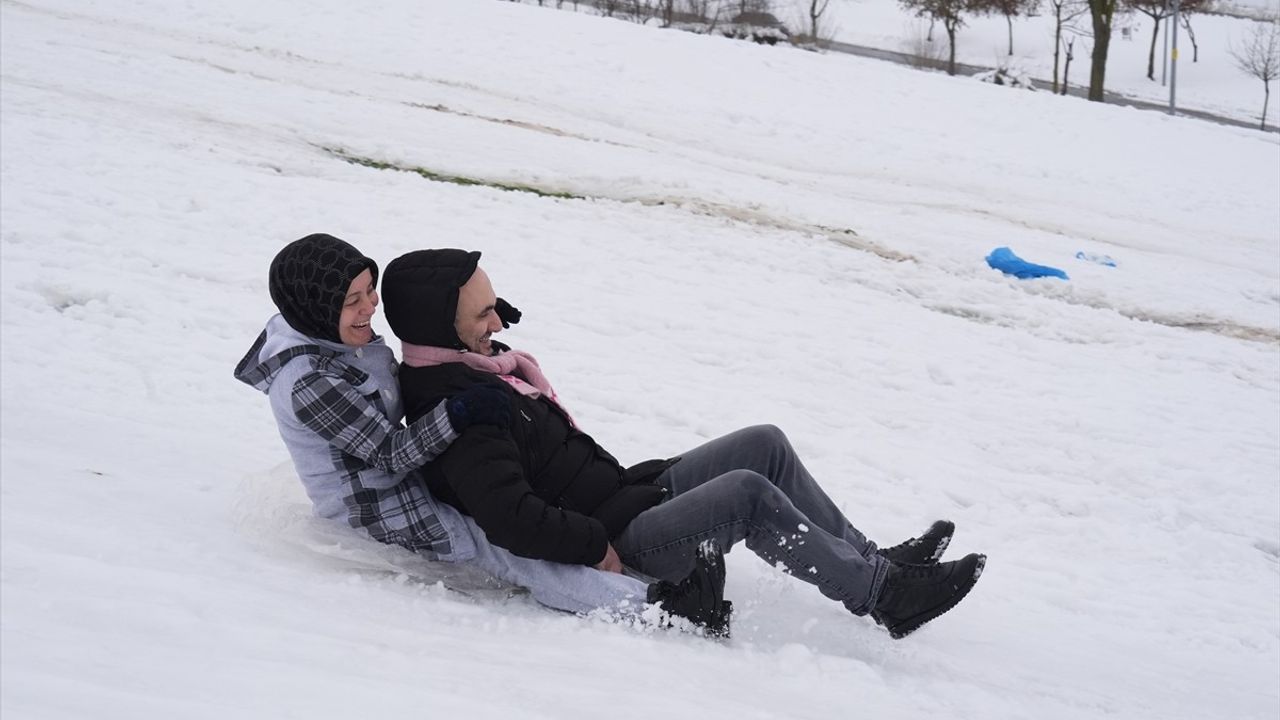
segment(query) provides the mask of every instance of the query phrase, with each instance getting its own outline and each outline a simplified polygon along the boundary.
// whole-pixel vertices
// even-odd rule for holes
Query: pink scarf
[[[523,351],[509,350],[499,355],[485,356],[473,352],[430,346],[415,345],[405,342],[401,344],[403,361],[411,367],[423,367],[455,362],[460,362],[477,371],[493,374],[510,385],[519,393],[534,398],[544,395],[562,411],[576,429],[576,424],[562,404],[533,356]]]

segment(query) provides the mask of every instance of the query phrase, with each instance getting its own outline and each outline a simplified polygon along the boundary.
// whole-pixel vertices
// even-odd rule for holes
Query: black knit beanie
[[[342,308],[351,283],[363,270],[370,269],[375,285],[378,278],[378,265],[344,240],[325,234],[313,234],[287,244],[272,261],[269,272],[269,287],[271,298],[288,324],[306,336],[340,343],[339,324]]]
[[[459,290],[475,273],[481,252],[454,249],[417,250],[401,256],[388,264],[383,280],[382,295],[387,322],[399,340],[412,344],[461,349],[465,347],[456,334],[455,323]]]

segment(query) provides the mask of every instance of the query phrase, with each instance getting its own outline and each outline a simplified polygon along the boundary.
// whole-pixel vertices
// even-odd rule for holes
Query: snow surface
[[[1262,81],[1239,70],[1229,51],[1245,46],[1257,20],[1214,14],[1193,14],[1191,22],[1199,48],[1198,60],[1193,62],[1193,46],[1185,28],[1179,27],[1176,107],[1201,110],[1255,123],[1260,120],[1265,95]],[[1008,54],[1008,26],[1003,16],[965,16],[965,25],[957,32],[956,62],[992,67],[1007,67],[1047,82],[1053,78],[1054,20],[1052,8],[1043,2],[1036,16],[1013,19],[1013,57]],[[1166,105],[1169,100],[1168,71],[1161,72],[1165,44],[1163,20],[1155,44],[1155,81],[1145,77],[1154,24],[1149,16],[1136,12],[1117,14],[1107,62],[1106,90]],[[927,35],[928,23],[904,11],[896,0],[831,0],[828,22],[834,40],[899,52],[918,53],[919,39]],[[1085,34],[1076,41],[1067,80],[1072,87],[1088,87],[1092,46],[1090,17],[1087,10],[1071,24]],[[807,8],[808,0],[776,0],[794,27],[806,27],[799,19],[807,16],[799,4]],[[1280,15],[1280,0],[1257,0],[1251,6],[1241,3],[1241,11],[1252,9],[1260,16]],[[934,43],[924,43],[945,60],[949,49],[946,33],[939,25],[934,32]],[[1267,110],[1267,125],[1274,128],[1280,115],[1279,103],[1272,101]],[[1147,145],[1132,149],[1132,161],[1142,162]],[[1128,39],[1120,31],[1127,27],[1132,31]]]
[[[1186,28],[1178,27],[1178,109],[1202,110],[1256,124],[1262,115],[1263,82],[1237,68],[1230,50],[1246,47],[1259,19],[1280,17],[1280,0],[1223,0],[1214,9],[1244,16],[1196,12],[1190,21],[1200,50],[1197,57]],[[991,68],[1005,68],[1049,83],[1053,77],[1053,8],[1042,2],[1035,14],[1013,19],[1014,53],[1009,54],[1009,27],[1003,15],[966,15],[956,38],[956,62]],[[819,36],[851,44],[946,60],[948,52],[947,35],[940,25],[933,29],[933,42],[927,42],[929,22],[904,10],[898,0],[832,0],[819,23]],[[1166,55],[1164,19],[1156,33],[1155,79],[1147,79],[1147,61],[1153,29],[1149,16],[1121,8],[1114,21],[1115,30],[1107,56],[1106,91],[1168,105],[1172,70],[1161,64]],[[1088,8],[1081,2],[1082,13],[1064,23],[1067,37],[1077,37],[1069,70],[1065,68],[1065,46],[1060,59],[1059,79],[1065,71],[1070,87],[1088,87],[1093,43]],[[809,0],[772,0],[774,13],[796,33],[809,32]],[[1280,110],[1273,101],[1267,108],[1267,128],[1274,128]],[[581,5],[580,12],[596,12],[588,6]]]
[[[6,0],[0,6],[0,252],[0,626],[0,715],[9,718],[447,717],[904,718],[1276,718],[1280,704],[1280,142],[1276,135],[965,82],[860,58],[793,52],[510,3],[457,0],[318,1]],[[527,316],[503,337],[538,356],[577,419],[625,462],[673,453],[746,424],[771,421],[786,430],[812,470],[863,531],[890,545],[946,516],[960,526],[949,553],[987,552],[991,559],[974,593],[952,613],[901,642],[739,549],[730,557],[727,593],[738,609],[733,640],[723,643],[552,614],[524,598],[476,600],[444,590],[402,554],[312,521],[263,398],[232,380],[230,371],[271,312],[266,264],[284,242],[316,230],[344,236],[381,261],[426,245],[478,248],[498,290]],[[324,147],[382,162],[590,197],[576,200],[450,184],[343,162]],[[1067,268],[1072,280],[1015,281],[985,267],[983,256],[1003,244],[1030,261]],[[1079,251],[1115,258],[1115,269],[1076,259]]]
[[[1190,15],[1198,50],[1198,55],[1187,31],[1179,25],[1176,108],[1203,111],[1257,125],[1261,119],[1265,89],[1260,79],[1239,69],[1231,51],[1247,47],[1254,31],[1264,19],[1280,17],[1280,0],[1220,0],[1211,11]],[[956,39],[957,63],[1007,70],[1012,75],[1050,82],[1054,76],[1055,20],[1052,7],[1043,1],[1034,13],[1012,20],[1014,54],[1009,53],[1009,25],[1003,15],[965,15]],[[835,41],[945,61],[950,49],[944,28],[935,26],[932,41],[928,41],[929,21],[903,9],[898,0],[830,0],[820,22],[819,36]],[[1156,30],[1149,16],[1122,7],[1113,20],[1114,31],[1108,57],[1105,89],[1109,92],[1168,107],[1174,69],[1162,61],[1173,53],[1166,45],[1164,20]],[[1088,88],[1091,65],[1092,29],[1087,6],[1082,1],[1065,6],[1064,38],[1076,37],[1069,69],[1063,47],[1057,76],[1072,88]],[[779,20],[796,34],[808,33],[810,0],[771,0],[771,6]],[[1275,130],[1280,113],[1280,103],[1272,102],[1267,105],[1267,128]],[[1146,77],[1153,31],[1156,37],[1153,80]],[[593,5],[578,5],[576,11],[596,15],[603,12]],[[561,3],[561,10],[574,9],[571,5]],[[658,20],[650,19],[650,27],[657,27]],[[519,0],[534,5],[539,0]]]

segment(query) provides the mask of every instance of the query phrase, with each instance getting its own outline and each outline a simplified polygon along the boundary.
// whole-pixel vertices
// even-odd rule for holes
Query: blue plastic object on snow
[[[1088,253],[1084,251],[1078,251],[1075,256],[1076,258],[1108,267],[1117,267],[1117,263],[1110,256],[1093,253]]]
[[[1044,277],[1055,277],[1067,280],[1068,276],[1064,271],[1052,267],[1030,263],[1018,257],[1007,247],[1000,247],[995,249],[985,258],[989,266],[1006,274],[1022,279],[1030,279]]]

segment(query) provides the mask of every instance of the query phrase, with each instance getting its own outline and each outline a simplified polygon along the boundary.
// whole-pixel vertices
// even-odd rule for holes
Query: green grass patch
[[[387,170],[412,173],[431,181],[448,183],[463,186],[482,186],[506,191],[527,193],[542,197],[566,199],[584,199],[586,197],[565,192],[559,192],[541,189],[533,186],[485,180],[437,172],[421,167],[407,167],[351,154],[339,148],[321,146],[322,150],[337,158],[349,163],[380,170]]]

